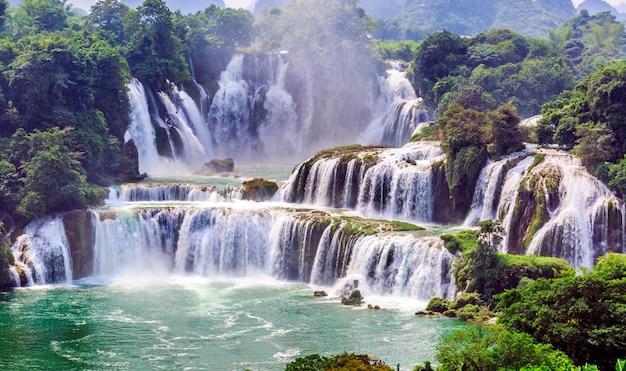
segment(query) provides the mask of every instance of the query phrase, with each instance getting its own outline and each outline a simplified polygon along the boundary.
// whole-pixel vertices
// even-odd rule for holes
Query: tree
[[[626,354],[626,270],[626,255],[606,254],[593,269],[580,275],[568,274],[552,280],[539,279],[522,289],[514,289],[502,294],[499,306],[503,310],[498,322],[512,330],[528,333],[538,342],[551,343],[554,347],[563,351],[577,364],[593,363],[599,366],[602,371],[612,369],[617,358],[624,358]]]
[[[133,75],[152,88],[163,91],[171,89],[169,82],[183,83],[190,80],[189,66],[182,52],[183,48],[181,40],[176,36],[172,13],[162,0],[146,0],[136,11],[132,10],[127,13],[125,20],[125,32],[130,39],[126,56]]]
[[[467,62],[467,55],[468,47],[467,43],[463,38],[448,31],[444,30],[429,34],[421,43],[414,62],[413,72],[416,78],[415,85],[428,104],[436,104],[431,91],[438,80],[447,76],[457,74],[460,66],[464,66]]]
[[[530,335],[508,331],[501,326],[478,325],[459,330],[438,344],[436,357],[444,371],[466,370],[479,371],[493,371],[505,369],[513,369],[517,370],[531,366],[543,366],[550,370],[577,370],[567,356],[561,352],[555,350],[549,345],[535,343]]]
[[[68,26],[68,16],[65,9],[66,0],[23,0],[18,6],[14,17],[13,18],[15,31],[21,36],[31,33],[42,32],[51,32],[61,30]]]
[[[608,128],[606,124],[602,123],[595,124],[590,122],[577,126],[575,133],[577,138],[576,143],[572,150],[572,153],[582,158],[583,164],[593,169],[600,164],[614,160],[619,152],[616,146],[617,142],[612,131]]]
[[[20,190],[21,199],[16,212],[28,220],[37,218],[54,211],[63,211],[86,207],[97,202],[97,194],[88,186],[84,169],[75,158],[76,154],[71,153],[66,143],[69,138],[70,129],[59,130],[58,128],[54,128],[49,131],[43,132],[36,132],[28,136],[30,141],[29,158],[21,168],[21,181],[24,187]]]
[[[91,7],[91,11],[86,20],[87,27],[102,33],[107,40],[113,44],[119,44],[125,41],[124,32],[124,19],[129,10],[128,6],[118,0],[99,0]]]
[[[519,127],[520,118],[513,106],[509,104],[505,104],[492,111],[487,114],[487,118],[490,123],[493,139],[487,149],[492,157],[498,157],[524,149],[522,134]]]

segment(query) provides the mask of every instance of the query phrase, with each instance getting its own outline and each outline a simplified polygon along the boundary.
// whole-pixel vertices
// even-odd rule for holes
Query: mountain
[[[405,7],[398,16],[385,22],[382,27],[383,37],[397,39],[421,39],[428,33],[438,30],[445,29],[457,34],[471,36],[492,28],[509,28],[519,33],[530,36],[545,36],[547,28],[556,28],[559,24],[575,15],[576,11],[570,0],[495,0],[488,2],[481,0],[407,0]]]
[[[601,12],[609,12],[616,17],[617,20],[622,21],[626,19],[626,14],[623,13],[603,0],[585,0],[577,6],[576,11],[587,10],[591,16]],[[621,4],[622,9],[624,9],[625,4]]]

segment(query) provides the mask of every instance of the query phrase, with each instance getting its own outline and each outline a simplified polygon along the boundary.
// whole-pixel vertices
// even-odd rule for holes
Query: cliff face
[[[63,218],[63,224],[67,238],[71,253],[73,272],[73,278],[78,279],[86,277],[93,273],[93,265],[94,257],[93,248],[95,241],[95,233],[92,221],[92,215],[90,211],[86,210],[78,210],[66,214]]]

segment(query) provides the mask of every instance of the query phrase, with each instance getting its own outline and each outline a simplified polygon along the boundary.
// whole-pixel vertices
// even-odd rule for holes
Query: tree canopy
[[[503,311],[498,321],[511,329],[530,334],[537,342],[550,343],[567,354],[578,365],[589,363],[596,364],[603,370],[612,369],[617,359],[626,357],[626,320],[624,315],[626,310],[626,255],[609,254],[599,260],[598,264],[591,270],[580,275],[568,274],[552,280],[539,279],[523,288],[509,291],[501,295],[500,307]]]

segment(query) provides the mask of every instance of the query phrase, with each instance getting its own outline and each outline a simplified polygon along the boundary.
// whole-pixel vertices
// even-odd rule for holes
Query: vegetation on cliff
[[[453,102],[461,103],[464,107],[482,110],[494,109],[499,105],[509,102],[516,106],[517,110],[525,117],[539,113],[542,104],[554,99],[564,90],[572,87],[572,71],[559,51],[548,40],[535,38],[525,37],[506,29],[495,29],[479,34],[472,38],[464,38],[446,30],[431,33],[421,42],[413,61],[411,71],[415,88],[423,97],[426,104],[441,113]]]
[[[253,35],[251,14],[243,10],[223,9],[211,6],[202,12],[187,16],[171,12],[162,0],[147,0],[135,10],[116,0],[100,0],[93,6],[89,15],[79,16],[67,10],[61,0],[26,0],[5,14],[8,2],[0,1],[1,20],[0,49],[0,91],[0,212],[7,213],[20,224],[48,213],[82,208],[100,203],[105,193],[95,187],[141,178],[138,173],[137,150],[132,142],[126,142],[124,135],[130,123],[130,107],[127,90],[131,74],[153,90],[168,90],[172,81],[183,85],[192,76],[185,51],[192,61],[219,54],[226,60],[214,71],[199,69],[199,79],[215,80],[233,53],[235,47],[248,45]]]
[[[503,105],[492,111],[484,112],[474,109],[466,108],[454,102],[436,121],[435,128],[432,132],[437,134],[446,153],[445,170],[453,211],[458,219],[464,218],[471,205],[475,185],[479,175],[488,157],[495,158],[523,149],[523,137],[518,124],[520,119],[514,108],[508,104]]]
[[[623,159],[626,154],[626,130],[624,125],[626,118],[626,61],[618,61],[587,77],[569,94],[560,99],[547,104],[542,109],[543,116],[537,129],[540,144],[556,143],[565,148],[572,148],[572,152],[580,157],[585,165],[597,176],[608,184],[612,189],[624,194],[626,190],[623,174],[626,163]]]

